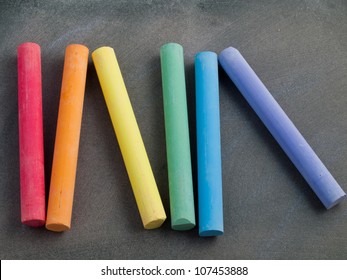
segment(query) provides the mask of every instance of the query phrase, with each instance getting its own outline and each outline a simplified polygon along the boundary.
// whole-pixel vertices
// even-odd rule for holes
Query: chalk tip
[[[70,226],[60,223],[46,223],[46,229],[51,231],[58,232],[62,232],[70,229]]]
[[[218,57],[219,57],[219,59],[226,57],[224,56],[228,57],[239,54],[239,52],[236,48],[232,47],[228,47],[221,51]]]
[[[342,201],[346,199],[346,195],[345,193],[343,194],[338,198],[334,201],[328,205],[325,205],[326,209],[328,210],[332,208],[338,204]]]
[[[217,60],[217,54],[215,52],[209,51],[201,51],[203,52],[198,52],[195,56],[195,61],[197,61],[201,59],[205,59],[212,60],[210,59]]]
[[[114,49],[112,47],[106,46],[102,46],[96,49],[92,52],[92,58],[93,58],[100,53],[109,52],[110,52],[110,51],[114,53]]]
[[[70,44],[65,48],[67,49],[71,48],[76,49],[80,51],[84,51],[89,53],[89,50],[87,46],[80,44]]]
[[[204,237],[210,237],[223,235],[224,231],[222,230],[201,230],[203,231],[199,231],[199,236]]]
[[[173,230],[182,231],[189,230],[195,227],[195,221],[191,221],[188,219],[184,218],[180,218],[172,222],[171,227]]]
[[[41,219],[31,219],[27,220],[22,220],[22,224],[27,225],[25,226],[36,227],[41,227],[45,225],[45,220]]]
[[[18,44],[17,50],[24,49],[36,49],[40,50],[40,45],[36,44],[38,43],[30,42],[25,42],[23,43],[19,45]]]
[[[167,43],[161,46],[160,49],[162,51],[163,51],[167,49],[179,49],[183,51],[183,49],[182,45],[179,44],[174,42],[170,42],[168,43]]]
[[[155,219],[154,219],[146,223],[144,223],[144,228],[147,229],[155,229],[160,227],[166,219],[166,216],[162,217],[159,218]]]

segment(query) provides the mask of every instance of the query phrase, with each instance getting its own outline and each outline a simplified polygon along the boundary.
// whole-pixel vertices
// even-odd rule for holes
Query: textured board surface
[[[86,44],[91,52],[102,45],[114,47],[165,208],[169,215],[168,185],[159,47],[168,42],[177,42],[184,47],[188,104],[195,190],[196,186],[196,158],[194,56],[199,51],[210,50],[218,53],[228,46],[237,47],[345,191],[347,187],[347,1],[342,1],[141,1],[0,1],[0,167],[0,259],[266,259],[347,259],[347,201],[328,212],[220,67],[220,96],[221,136],[224,203],[224,235],[216,238],[199,238],[197,228],[186,232],[171,231],[169,218],[160,229],[148,231],[143,229],[128,177],[91,58],[89,59],[71,230],[61,234],[23,226],[20,222],[19,168],[16,47],[27,40],[40,44],[42,52],[43,102],[46,185],[49,186],[65,49],[68,44],[75,43]]]

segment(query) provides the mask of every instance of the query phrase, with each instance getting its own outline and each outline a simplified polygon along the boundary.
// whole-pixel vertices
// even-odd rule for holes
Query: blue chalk
[[[346,197],[345,193],[297,129],[258,77],[236,48],[229,47],[221,52],[219,56],[219,61],[226,72],[231,79],[274,137],[305,179],[327,209],[329,209],[337,204]]]
[[[199,217],[199,236],[213,236],[222,235],[224,231],[223,221],[222,185],[221,162],[220,129],[219,96],[218,69],[218,64],[217,55],[212,52],[200,52],[195,57],[196,98],[196,115],[197,137],[198,176],[198,195]]]

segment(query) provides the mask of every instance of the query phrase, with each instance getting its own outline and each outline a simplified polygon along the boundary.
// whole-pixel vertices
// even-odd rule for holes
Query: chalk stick
[[[166,218],[165,212],[151,167],[140,132],[126,88],[123,79],[114,50],[109,47],[100,47],[92,53],[92,57],[107,106],[117,138],[132,187],[144,228],[147,229],[154,229],[160,227]]]
[[[83,45],[73,44],[66,47],[61,91],[57,125],[51,179],[48,206],[46,226],[48,230],[60,232],[70,229],[74,194],[76,173],[81,126],[83,106],[89,49]]]
[[[200,52],[195,57],[196,104],[196,119],[197,141],[198,175],[198,198],[199,220],[199,236],[213,236],[222,235],[224,231],[223,222],[222,180],[221,161],[220,126],[219,95],[218,70],[218,62],[216,53],[210,52]]]
[[[236,48],[229,47],[221,52],[219,56],[219,61],[226,72],[271,133],[313,190],[327,209],[329,209],[337,204],[346,197],[345,193],[319,158],[301,134],[252,69],[240,53]]]
[[[41,68],[41,55],[40,46],[34,43],[28,42],[19,45],[17,50],[18,56],[18,108],[19,130],[20,178],[21,216],[21,222],[26,225],[34,227],[39,227],[45,224],[46,209],[45,208],[45,194],[44,161],[43,128],[42,105],[42,91]]]
[[[171,227],[175,230],[189,230],[195,226],[195,216],[192,176],[188,120],[185,79],[183,49],[181,45],[174,43],[164,44],[160,49],[163,94],[167,158],[168,170],[171,219]]]

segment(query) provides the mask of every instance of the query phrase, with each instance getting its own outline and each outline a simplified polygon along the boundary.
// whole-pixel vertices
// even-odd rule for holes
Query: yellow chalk
[[[92,53],[92,57],[101,86],[108,109],[122,154],[137,204],[143,224],[145,229],[152,229],[160,227],[165,220],[166,216],[149,161],[131,104],[129,98],[114,51],[111,47],[100,47]]]

